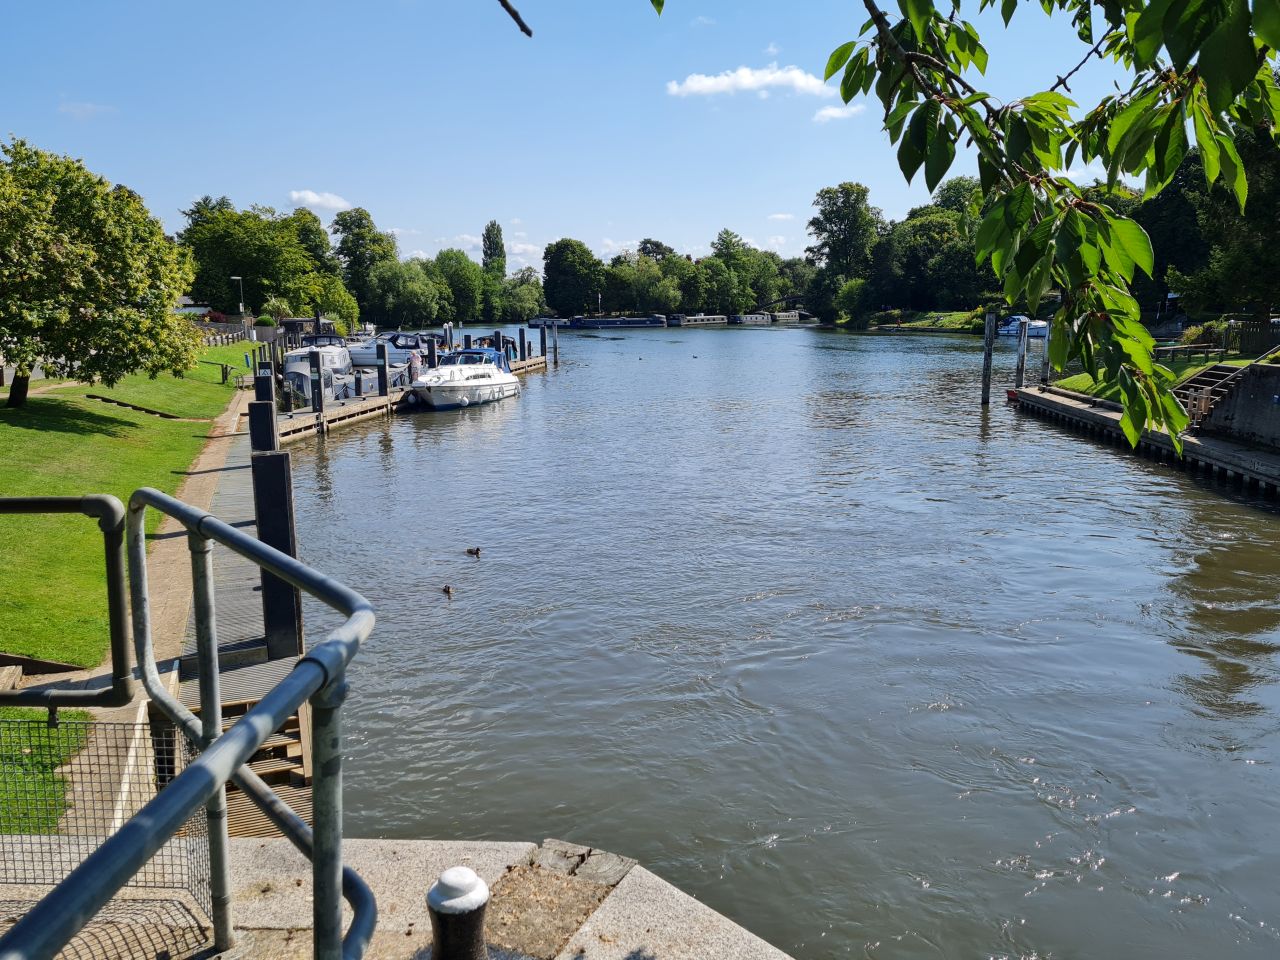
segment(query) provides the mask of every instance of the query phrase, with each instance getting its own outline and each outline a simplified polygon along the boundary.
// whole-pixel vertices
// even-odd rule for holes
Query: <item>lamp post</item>
[[[239,307],[239,312],[242,318],[245,312],[243,286],[243,279],[239,276],[231,276],[229,279],[237,281],[239,285],[240,300]]]

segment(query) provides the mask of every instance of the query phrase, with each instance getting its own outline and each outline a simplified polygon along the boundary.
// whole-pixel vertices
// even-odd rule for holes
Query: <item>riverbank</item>
[[[126,502],[134,489],[146,485],[174,494],[189,475],[189,469],[210,438],[214,420],[226,409],[235,392],[234,380],[222,384],[220,367],[201,364],[184,377],[133,375],[111,388],[64,382],[32,394],[22,409],[0,408],[0,488],[9,496],[109,493]],[[87,667],[98,666],[107,650],[101,535],[95,524],[80,517],[60,515],[0,516],[0,542],[21,547],[0,553],[0,574],[6,585],[4,602],[0,604],[0,629],[6,652]],[[201,359],[241,366],[243,350],[236,345],[205,349]],[[59,596],[56,608],[48,603],[52,590]],[[144,407],[169,415],[164,417],[133,408]],[[152,517],[149,529],[153,533],[159,518]]]

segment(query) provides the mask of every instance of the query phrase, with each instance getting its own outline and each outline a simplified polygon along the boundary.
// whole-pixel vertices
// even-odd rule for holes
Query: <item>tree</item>
[[[1250,195],[1246,210],[1241,214],[1233,196],[1222,185],[1187,197],[1196,212],[1199,231],[1210,245],[1206,264],[1186,276],[1175,269],[1171,275],[1184,297],[1194,306],[1217,305],[1251,312],[1255,321],[1269,323],[1274,306],[1280,303],[1280,248],[1276,233],[1276,213],[1280,198],[1280,154],[1270,139],[1251,131],[1239,133],[1234,146],[1249,173]]]
[[[939,208],[961,214],[967,213],[974,201],[981,198],[981,182],[974,176],[957,176],[942,182],[933,193],[933,204]]]
[[[260,312],[272,317],[277,321],[291,316],[291,309],[289,303],[283,297],[276,295],[269,297],[262,304]]]
[[[835,298],[835,304],[840,314],[844,316],[850,325],[860,329],[866,327],[868,322],[867,281],[862,278],[847,280],[840,289]]]
[[[578,240],[565,238],[548,244],[544,251],[544,292],[548,306],[562,316],[571,316],[594,305],[603,280],[603,266],[586,245]]]
[[[1135,446],[1145,425],[1167,428],[1174,445],[1189,420],[1172,390],[1173,372],[1153,362],[1153,342],[1129,289],[1137,272],[1153,274],[1154,256],[1148,235],[1137,222],[1083,197],[1081,188],[1064,175],[1076,161],[1101,163],[1111,184],[1124,176],[1145,178],[1147,196],[1155,196],[1173,179],[1190,148],[1189,128],[1202,154],[1206,183],[1223,180],[1243,213],[1248,195],[1248,178],[1233,135],[1236,126],[1262,131],[1272,141],[1280,119],[1280,91],[1273,73],[1280,47],[1280,10],[1274,0],[1180,0],[1045,0],[1036,4],[1005,0],[1000,8],[1005,24],[1026,7],[1065,12],[1085,53],[1076,64],[1069,60],[1048,88],[1000,101],[977,87],[990,59],[960,0],[940,11],[931,0],[901,0],[902,18],[891,17],[875,0],[862,0],[869,16],[856,37],[838,45],[829,57],[825,78],[841,75],[839,90],[845,103],[874,90],[903,174],[909,181],[922,169],[930,191],[947,175],[962,141],[975,150],[985,214],[975,233],[977,259],[991,263],[1009,305],[1025,298],[1033,311],[1050,288],[1061,292],[1049,339],[1050,362],[1059,370],[1076,358],[1092,376],[1117,383],[1125,409],[1120,426]],[[1095,57],[1111,59],[1128,74],[1128,83],[1084,110],[1068,96],[1073,75]],[[650,0],[660,14],[664,0]]]
[[[689,313],[705,309],[706,291],[706,273],[690,259],[684,256],[670,255],[659,261],[659,267],[664,279],[673,283],[680,295],[678,306]]]
[[[500,280],[506,277],[506,254],[501,225],[495,220],[491,220],[484,228],[482,240],[482,265],[485,273],[494,276]]]
[[[18,408],[26,402],[30,376],[37,362],[56,375],[111,384],[139,368],[153,375],[166,371],[178,372],[194,366],[199,337],[188,318],[173,311],[193,278],[189,256],[166,237],[162,227],[134,192],[91,173],[80,161],[36,149],[16,138],[0,147],[0,332],[0,353],[16,368],[7,406]]]
[[[331,229],[338,237],[336,252],[341,265],[345,285],[355,298],[363,315],[377,323],[384,319],[378,315],[375,294],[371,285],[370,276],[374,266],[383,261],[398,259],[397,245],[393,235],[378,231],[368,211],[359,207],[339,212],[335,217]]]
[[[435,259],[435,265],[451,292],[453,308],[452,319],[459,323],[473,322],[481,318],[484,273],[480,265],[475,263],[463,250],[447,249],[439,252]]]
[[[332,249],[329,234],[316,214],[308,208],[299,207],[285,219],[310,259],[313,268],[316,272],[339,276],[341,272],[341,266]]]
[[[860,183],[844,182],[835,187],[822,188],[813,202],[818,211],[806,225],[815,242],[804,251],[820,268],[842,277],[865,276],[870,263],[871,248],[885,228],[882,212],[868,203],[869,189]]]
[[[731,314],[737,312],[740,295],[736,276],[720,257],[712,256],[699,261],[698,266],[704,275],[705,297],[704,301],[706,311],[713,314]]]
[[[207,194],[193,203],[191,208],[181,211],[189,225],[205,221],[217,213],[231,212],[235,210],[233,202],[225,195],[215,198]]]
[[[545,310],[542,281],[537,271],[531,267],[524,267],[504,281],[502,300],[502,321],[510,323],[525,323]]]
[[[405,262],[395,259],[381,261],[375,264],[370,274],[370,288],[377,302],[377,308],[388,325],[413,328],[433,325],[439,317],[442,297],[439,284],[428,273],[423,261],[413,260]]]
[[[648,257],[655,260],[661,261],[668,257],[675,255],[675,250],[666,244],[650,238],[646,238],[641,241],[637,248],[637,252],[644,256]]]

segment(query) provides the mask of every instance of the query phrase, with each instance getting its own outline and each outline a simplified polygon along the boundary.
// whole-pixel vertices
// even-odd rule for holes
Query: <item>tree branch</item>
[[[1108,36],[1103,36],[1089,51],[1081,61],[1064,76],[1059,76],[1056,83],[1050,88],[1050,92],[1057,90],[1060,86],[1068,92],[1071,92],[1068,82],[1094,55],[1100,55],[1100,51]]]
[[[524,34],[529,37],[533,37],[533,32],[523,19],[520,14],[508,0],[499,0],[500,4]]]

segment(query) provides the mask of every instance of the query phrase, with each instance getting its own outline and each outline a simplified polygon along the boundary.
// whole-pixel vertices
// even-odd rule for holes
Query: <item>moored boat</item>
[[[706,326],[725,325],[729,322],[726,315],[712,315],[698,314],[692,315],[676,314],[668,316],[667,321],[668,326]]]
[[[767,325],[771,323],[771,319],[769,314],[760,313],[758,314],[747,314],[733,315],[729,317],[728,322],[731,325]]]
[[[411,385],[412,396],[434,410],[458,409],[519,395],[519,380],[511,371],[505,354],[492,348],[472,348],[453,352],[440,359],[439,366],[424,372]]]
[[[662,315],[652,315],[643,317],[575,317],[569,323],[570,329],[608,329],[631,328],[663,327],[667,326],[667,318]]]
[[[1030,320],[1026,315],[1012,315],[999,322],[996,332],[998,336],[1008,336],[1017,337],[1019,333],[1019,323],[1024,320],[1029,320],[1028,333],[1028,338],[1047,338],[1049,326],[1048,322],[1040,320]]]

